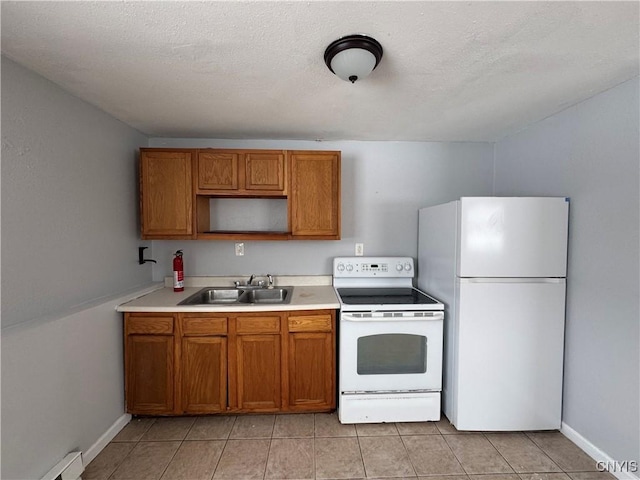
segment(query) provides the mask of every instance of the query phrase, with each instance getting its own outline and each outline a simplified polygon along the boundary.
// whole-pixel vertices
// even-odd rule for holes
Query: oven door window
[[[409,334],[379,334],[368,336],[362,336],[357,339],[357,375],[390,375],[413,374],[424,374],[427,370],[427,340],[425,336]]]

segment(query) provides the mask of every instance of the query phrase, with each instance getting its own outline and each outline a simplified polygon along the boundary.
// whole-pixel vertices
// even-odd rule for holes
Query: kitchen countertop
[[[233,281],[241,278],[235,277],[193,277],[185,279],[185,288],[183,292],[174,292],[170,279],[165,280],[165,287],[161,286],[156,290],[118,306],[116,311],[123,312],[244,312],[269,311],[339,309],[340,304],[329,276],[302,277],[298,276],[280,276],[274,278],[274,286],[294,286],[291,301],[285,304],[226,304],[204,305],[179,305],[177,304],[205,287],[226,287],[233,286]],[[243,276],[242,280],[247,281]]]

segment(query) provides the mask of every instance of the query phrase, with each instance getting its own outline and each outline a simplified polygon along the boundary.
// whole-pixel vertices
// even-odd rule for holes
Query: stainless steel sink
[[[285,288],[266,288],[264,289],[255,289],[246,291],[238,300],[242,303],[288,303],[289,298],[289,291]]]
[[[228,304],[289,304],[293,287],[259,288],[252,288],[248,289],[228,287],[206,287],[179,303],[178,305],[205,305]]]
[[[214,288],[208,287],[203,289],[178,304],[181,305],[190,305],[213,304],[225,304],[237,302],[240,296],[243,292],[235,288]]]

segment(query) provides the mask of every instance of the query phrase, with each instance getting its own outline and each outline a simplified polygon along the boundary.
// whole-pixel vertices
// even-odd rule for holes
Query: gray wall
[[[145,136],[57,87],[53,84],[3,57],[1,66],[2,110],[2,411],[2,478],[40,478],[68,452],[79,448],[86,451],[123,413],[122,318],[114,311],[117,301],[111,297],[151,281],[151,267],[137,265],[138,230],[137,225],[136,150],[148,142]]]
[[[318,275],[331,273],[331,261],[334,256],[354,256],[355,242],[364,243],[364,255],[394,255],[417,256],[417,208],[452,200],[464,195],[491,195],[493,176],[493,143],[365,142],[345,141],[341,142],[230,140],[202,139],[151,139],[150,146],[240,148],[268,148],[322,150],[340,150],[342,154],[342,239],[338,241],[313,241],[245,242],[245,256],[235,257],[233,241],[153,241],[153,254],[158,263],[154,268],[154,280],[160,280],[171,273],[172,251],[184,249],[185,275],[246,275],[257,273]]]
[[[497,195],[558,195],[571,197],[563,422],[617,461],[640,461],[639,334],[639,198],[639,82],[636,78],[534,125],[496,144],[495,190]]]
[[[2,479],[13,480],[39,479],[70,451],[82,451],[86,462],[91,460],[98,452],[91,448],[124,414],[124,385],[122,315],[115,310],[117,305],[128,301],[131,297],[115,297],[109,301],[46,321],[18,324],[2,334]]]
[[[2,325],[6,326],[60,312],[86,302],[117,293],[148,282],[151,269],[137,264],[138,231],[136,158],[138,148],[147,144],[147,138],[133,129],[63,91],[53,84],[3,57],[2,62],[2,275]]]

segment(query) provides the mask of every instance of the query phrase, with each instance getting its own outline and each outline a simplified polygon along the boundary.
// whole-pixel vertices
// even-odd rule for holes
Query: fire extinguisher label
[[[174,288],[180,288],[184,287],[184,272],[182,271],[174,271],[173,273],[174,279],[173,284],[174,282]]]

